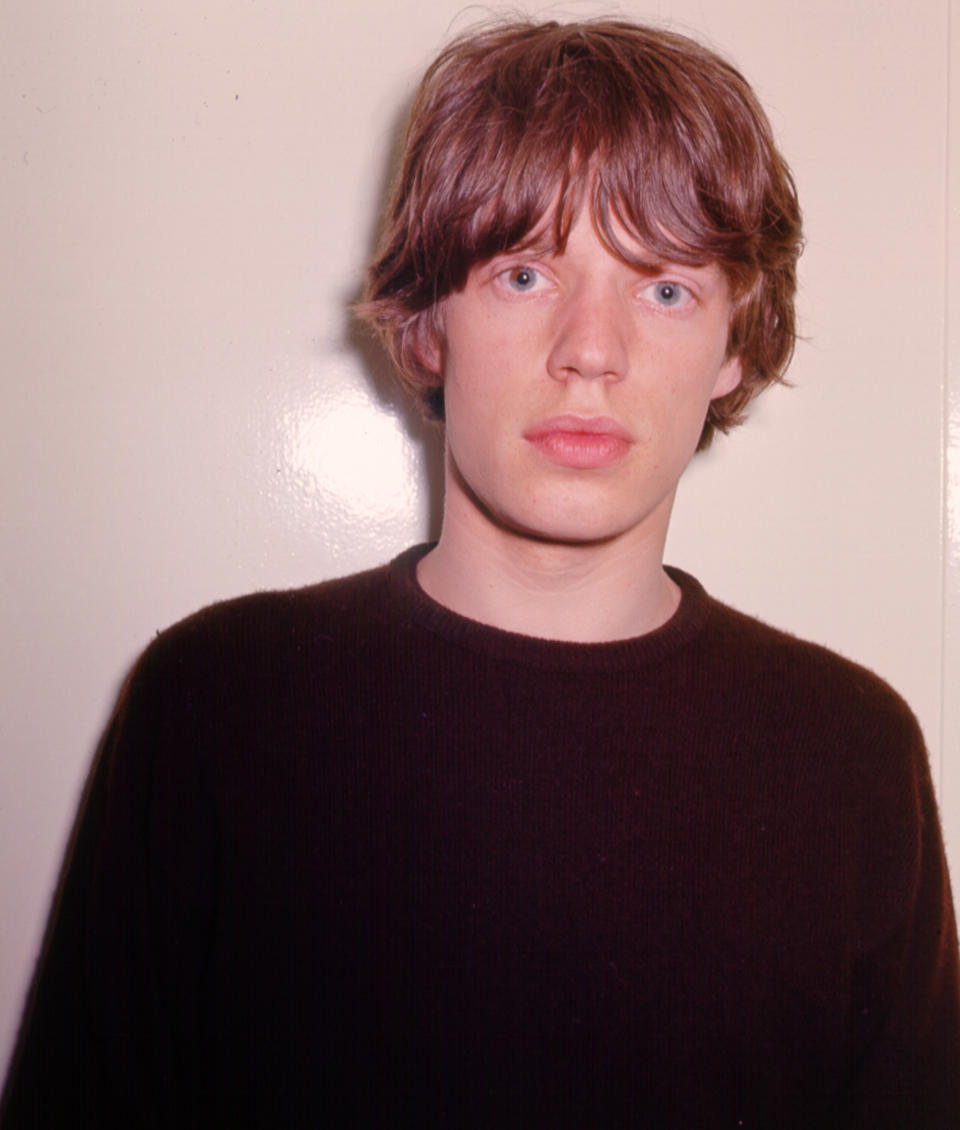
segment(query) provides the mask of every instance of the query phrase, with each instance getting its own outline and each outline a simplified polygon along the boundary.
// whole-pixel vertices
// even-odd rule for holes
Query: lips
[[[606,417],[585,418],[563,415],[542,421],[524,432],[524,439],[533,445],[547,460],[558,465],[578,469],[597,469],[613,465],[626,456],[633,441],[629,432],[614,419]]]

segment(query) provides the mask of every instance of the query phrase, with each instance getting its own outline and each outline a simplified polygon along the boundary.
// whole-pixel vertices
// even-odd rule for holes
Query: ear
[[[417,319],[412,331],[412,350],[419,364],[430,373],[442,378],[443,364],[443,345],[442,312],[435,308],[431,311],[426,312]]]
[[[711,394],[711,400],[715,400],[732,392],[739,386],[743,375],[741,358],[739,354],[735,354],[724,361],[717,375]]]
[[[413,350],[417,360],[424,369],[438,376],[442,375],[442,352],[435,334],[427,330],[415,334],[413,344]]]

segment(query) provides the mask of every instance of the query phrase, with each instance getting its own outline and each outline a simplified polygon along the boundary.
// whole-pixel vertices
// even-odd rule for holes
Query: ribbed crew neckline
[[[417,563],[434,547],[432,542],[411,547],[395,558],[389,566],[387,578],[394,607],[407,625],[416,625],[460,648],[483,654],[505,663],[547,670],[589,672],[610,672],[633,669],[662,661],[686,645],[701,631],[709,616],[712,600],[695,578],[670,565],[664,568],[681,590],[681,601],[673,616],[662,626],[641,636],[609,642],[583,643],[544,639],[495,628],[463,616],[445,607],[426,594],[416,577]]]

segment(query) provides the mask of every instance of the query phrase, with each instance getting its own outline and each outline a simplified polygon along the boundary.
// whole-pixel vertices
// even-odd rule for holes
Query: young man
[[[871,673],[723,607],[661,559],[674,491],[688,459],[785,368],[792,347],[794,271],[801,233],[793,186],[751,90],[731,67],[688,39],[620,22],[496,26],[453,43],[429,70],[412,114],[403,160],[363,313],[381,329],[403,379],[446,428],[446,495],[441,539],[370,573],[292,593],[258,595],[207,609],[165,633],[147,650],[122,695],[92,787],[7,1096],[5,1126],[226,1126],[535,1128],[692,1127],[953,1127],[960,1124],[960,1009],[956,931],[923,743],[908,708]]]

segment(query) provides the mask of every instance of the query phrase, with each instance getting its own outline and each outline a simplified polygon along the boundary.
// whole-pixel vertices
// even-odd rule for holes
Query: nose
[[[547,361],[548,372],[555,380],[590,379],[621,380],[626,376],[628,360],[628,313],[623,307],[624,299],[612,289],[587,283],[567,295],[556,311],[552,342]]]

